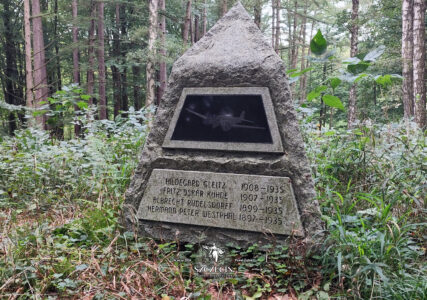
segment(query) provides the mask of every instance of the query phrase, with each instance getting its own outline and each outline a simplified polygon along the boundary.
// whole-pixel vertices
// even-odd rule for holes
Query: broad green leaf
[[[295,69],[290,69],[286,71],[286,74],[290,74],[297,71],[299,69],[293,68]]]
[[[325,38],[323,36],[320,30],[318,30],[317,34],[314,36],[310,43],[310,49],[312,53],[316,55],[320,55],[324,53],[326,51],[327,47],[327,42]]]
[[[323,96],[322,99],[326,105],[343,110],[345,110],[343,105],[341,101],[338,97],[331,95],[327,94]]]
[[[83,101],[80,101],[75,104],[81,109],[86,108],[88,108],[88,104],[87,103]]]
[[[340,81],[342,80],[336,77],[334,77],[330,79],[330,84],[332,88],[333,89],[334,89],[340,85],[342,81]]]
[[[378,76],[375,80],[377,83],[384,87],[392,83],[391,79],[392,77],[391,75],[387,74],[386,75]]]
[[[365,56],[363,60],[365,61],[374,62],[383,54],[386,48],[384,45],[382,45],[378,47],[370,52]]]
[[[347,70],[351,73],[354,74],[358,74],[365,71],[365,70],[371,65],[367,62],[362,61],[356,64],[350,64],[347,66]]]
[[[307,95],[307,100],[310,101],[311,101],[316,98],[320,96],[322,92],[326,90],[328,86],[322,85],[318,87],[317,87]]]
[[[84,95],[80,95],[80,97],[83,101],[84,100],[88,101],[91,97],[90,95],[82,94]]]

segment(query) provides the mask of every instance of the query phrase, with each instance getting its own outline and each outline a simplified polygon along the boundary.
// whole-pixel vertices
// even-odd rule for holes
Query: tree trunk
[[[204,36],[206,34],[207,30],[207,10],[206,6],[207,6],[206,0],[204,0],[203,12],[202,23],[202,36]]]
[[[262,8],[262,4],[261,0],[255,0],[254,11],[254,21],[258,28],[261,28],[261,20]]]
[[[160,53],[159,76],[159,80],[160,82],[158,92],[158,103],[159,105],[166,88],[167,81],[166,56],[166,19],[164,13],[166,9],[166,0],[160,0],[160,8],[163,12],[160,18],[159,28],[160,30],[160,41],[161,45],[160,49]]]
[[[402,87],[402,91],[404,110],[404,115],[405,119],[410,119],[414,114],[413,89],[413,70],[412,66],[413,60],[413,0],[403,0],[402,7],[402,72],[403,78]]]
[[[58,0],[55,0],[54,5],[54,15],[55,13],[54,22],[54,38],[56,61],[56,75],[57,73],[56,87],[57,91],[62,89],[62,85],[61,64],[61,58],[59,52],[59,47],[58,30]],[[74,33],[73,36],[74,38]]]
[[[281,1],[279,0],[277,0],[276,9],[276,24],[275,43],[275,50],[277,54],[279,53],[280,39],[280,23],[281,5]]]
[[[272,26],[272,42],[271,44],[274,49],[275,46],[275,27],[276,21],[275,23],[276,13],[276,4],[275,0],[273,0],[271,1],[272,9],[272,18],[271,22]]]
[[[6,65],[4,85],[4,95],[6,103],[14,105],[20,105],[20,100],[18,94],[18,88],[17,84],[19,80],[19,76],[17,68],[16,53],[17,51],[16,46],[14,43],[14,35],[12,26],[13,26],[11,18],[12,11],[10,9],[10,2],[7,0],[3,0],[0,2],[3,6],[3,17],[2,15],[4,30],[4,37],[3,42],[6,61]],[[9,130],[11,136],[17,128],[17,122],[15,112],[11,111],[8,116]]]
[[[140,78],[141,68],[138,66],[134,66],[132,67],[133,79],[133,88],[134,106],[135,110],[139,111],[142,107],[142,98],[141,93]]]
[[[104,32],[104,2],[100,1],[102,2],[98,2],[98,63],[99,85],[99,102],[98,106],[99,112],[99,116],[100,120],[107,119],[107,111],[106,88],[106,80],[105,67]]]
[[[288,35],[288,67],[291,68],[292,62],[292,51],[293,47],[292,28],[292,14],[289,8],[287,10],[287,17]]]
[[[194,20],[194,40],[195,44],[199,39],[200,37],[199,24],[199,16],[197,15],[195,15]]]
[[[73,79],[74,83],[80,85],[80,79],[79,58],[78,35],[78,25],[77,27],[78,21],[77,19],[78,15],[78,5],[77,0],[73,0],[72,3],[72,11],[73,25],[72,29],[73,41]],[[76,136],[80,135],[81,128],[80,124],[75,124],[74,127],[74,131]],[[77,112],[80,108],[76,105],[75,104],[75,109]]]
[[[188,42],[189,34],[191,23],[191,0],[188,0],[186,6],[186,14],[184,22],[183,35],[183,40],[185,46]]]
[[[150,57],[154,57],[155,50],[154,46],[157,36],[157,25],[158,3],[159,0],[149,0],[149,30],[148,49],[149,53],[151,53]],[[146,103],[145,101],[146,106],[154,105],[155,101],[155,83],[156,73],[153,59],[149,58],[146,68],[146,80],[147,84],[146,91]]]
[[[426,40],[425,31],[425,22],[426,4],[425,0],[414,0],[413,31],[414,42],[413,71],[413,96],[415,104],[415,120],[419,127],[423,129],[426,127],[426,101],[425,70],[426,48],[425,44]]]
[[[222,4],[221,17],[223,16],[227,13],[228,9],[228,0],[222,0]]]
[[[351,43],[350,48],[351,46],[350,53],[351,57],[357,56],[358,46],[358,32],[359,28],[358,24],[358,20],[359,0],[352,0],[352,9],[351,20],[352,22],[350,32],[351,30]],[[348,128],[353,128],[356,120],[356,116],[357,94],[356,83],[354,83],[351,88],[349,94],[348,117]]]
[[[34,79],[35,101],[35,107],[37,108],[41,107],[40,102],[45,100],[49,95],[49,90],[47,80],[47,76],[45,56],[45,50],[43,34],[43,30],[41,14],[40,7],[40,0],[32,0],[32,10],[33,18],[32,16],[33,26],[33,35],[34,57]],[[38,115],[36,118],[37,123],[43,128],[46,128],[46,115]]]
[[[96,4],[94,0],[91,1],[90,23],[88,35],[89,39],[88,52],[88,60],[87,83],[87,93],[91,96],[89,100],[89,105],[94,105],[94,100],[93,96],[94,92],[94,82],[95,76],[94,78],[95,58],[95,28],[96,8]]]
[[[30,12],[30,0],[24,0],[24,27],[25,35],[24,33],[25,41],[25,58],[26,80],[26,106],[30,108],[33,107],[33,85],[32,62],[32,58],[31,35]]]
[[[297,65],[298,51],[298,39],[297,32],[298,16],[297,12],[298,8],[298,4],[296,0],[294,2],[293,25],[292,48],[292,56],[291,69],[295,69]]]
[[[120,72],[118,66],[112,63],[111,67],[113,84],[114,110],[114,119],[119,115],[122,105],[121,84],[121,79]],[[120,48],[120,4],[115,4],[115,27],[112,31],[113,39],[113,48],[112,53],[116,64],[120,63],[120,55],[121,57]]]
[[[125,113],[122,114],[122,116],[126,117],[128,113],[126,113],[129,109],[129,102],[127,88],[127,71],[128,69],[125,65],[122,72],[121,73],[121,108]],[[129,25],[126,21],[127,20],[126,9],[126,4],[121,5],[121,15],[120,13],[121,19],[121,39],[127,39],[127,29]],[[120,47],[121,51],[121,59],[124,65],[125,63],[126,65],[126,55],[128,51],[127,52],[126,44],[125,44]]]
[[[304,10],[304,15],[302,20],[300,37],[301,36],[302,36],[301,45],[301,70],[303,70],[307,67],[305,63],[305,53],[306,33],[306,27],[307,17],[306,19],[307,11],[307,0],[305,1]],[[303,74],[301,78],[300,79],[300,86],[299,97],[300,103],[304,103],[306,96],[306,85],[305,87],[306,81],[306,74]]]

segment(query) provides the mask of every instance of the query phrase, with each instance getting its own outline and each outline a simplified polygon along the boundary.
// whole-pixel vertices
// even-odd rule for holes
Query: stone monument
[[[267,242],[274,234],[274,240],[283,241],[290,236],[308,239],[322,228],[310,170],[292,101],[284,64],[268,43],[241,4],[237,3],[207,34],[174,63],[167,90],[158,109],[137,168],[126,196],[124,219],[126,226],[131,230],[136,228],[139,234],[160,239],[193,242],[215,242],[219,244],[232,243],[242,245]]]

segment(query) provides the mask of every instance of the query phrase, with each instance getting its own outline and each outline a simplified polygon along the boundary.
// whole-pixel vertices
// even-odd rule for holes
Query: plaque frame
[[[182,92],[171,121],[162,146],[164,148],[176,149],[215,150],[247,152],[261,152],[283,154],[284,152],[281,138],[269,90],[267,87],[204,87],[202,88],[183,88]],[[258,143],[236,142],[187,141],[179,140],[172,140],[172,136],[177,123],[187,95],[260,95],[265,111],[272,139],[272,143]]]

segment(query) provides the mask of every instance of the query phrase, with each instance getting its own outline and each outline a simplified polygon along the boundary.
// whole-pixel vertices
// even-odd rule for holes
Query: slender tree
[[[120,54],[123,65],[122,71],[120,75],[121,77],[121,108],[123,112],[122,115],[126,117],[126,113],[129,109],[129,103],[127,87],[128,87],[127,78],[127,74],[128,68],[126,64],[126,55],[128,51],[127,47],[125,42],[120,48],[121,48]],[[127,40],[127,32],[128,28],[127,15],[127,6],[125,2],[121,7],[120,19],[121,29],[120,35],[122,39]]]
[[[426,89],[425,74],[426,70],[425,68],[426,50],[425,41],[426,43],[425,26],[425,22],[426,4],[425,0],[414,0],[413,32],[414,42],[413,71],[413,97],[415,104],[415,120],[420,128],[426,128]]]
[[[228,0],[222,0],[221,13],[221,17],[223,16],[227,13],[228,9]]]
[[[358,50],[358,35],[359,27],[358,22],[359,4],[359,0],[352,0],[351,28],[350,29],[351,36],[350,53],[351,57],[356,57]],[[351,87],[349,94],[348,115],[348,128],[353,128],[356,120],[356,109],[357,95],[356,82]]]
[[[25,55],[25,59],[26,81],[26,107],[33,107],[33,83],[32,60],[32,53],[31,38],[30,7],[30,0],[24,0],[24,25]]]
[[[160,45],[160,49],[159,78],[159,82],[160,82],[158,90],[158,105],[162,98],[166,88],[167,80],[166,56],[166,19],[165,15],[166,9],[166,0],[159,0],[159,3],[161,11],[162,12],[159,19]]]
[[[207,5],[206,0],[204,0],[203,10],[202,23],[202,36],[204,36],[206,34],[207,30]]]
[[[281,25],[280,27],[281,6],[281,1],[279,0],[277,0],[276,5],[276,24],[275,43],[275,49],[276,53],[279,53],[280,41],[280,33],[281,35],[280,29]]]
[[[272,0],[271,2],[272,12],[272,16],[271,23],[272,37],[271,35],[272,40],[271,44],[274,49],[275,45],[275,31],[276,21],[275,23],[276,15],[276,0]]]
[[[45,100],[49,94],[49,89],[48,87],[47,76],[45,54],[45,48],[43,34],[43,29],[41,13],[39,0],[32,0],[32,9],[33,35],[34,57],[34,79],[35,101],[35,105],[37,108],[41,106],[40,102]],[[46,127],[46,115],[38,115],[36,118],[37,123],[42,126],[42,129]]]
[[[186,45],[188,43],[189,35],[191,24],[191,10],[192,2],[193,1],[189,0],[186,3],[186,13],[183,28],[183,36],[182,36],[184,44]]]
[[[72,28],[73,42],[73,82],[80,85],[80,76],[79,57],[78,34],[78,2],[77,0],[73,0],[72,3],[72,12],[73,24]],[[80,135],[81,127],[79,124],[75,124],[74,128],[76,136]],[[75,109],[75,110],[79,110],[79,108],[76,104]]]
[[[104,33],[104,1],[99,1],[98,4],[98,65],[99,87],[99,102],[98,106],[99,112],[99,118],[102,120],[107,118],[107,111],[106,88],[106,81],[105,66]]]
[[[90,96],[89,103],[90,105],[94,104],[94,97],[93,99],[95,77],[94,73],[95,65],[95,31],[96,27],[95,23],[96,13],[96,4],[94,0],[91,0],[90,17],[90,22],[88,34],[89,41],[88,48],[88,60],[87,83],[87,91]]]
[[[121,78],[120,71],[118,66],[120,59],[120,39],[121,41],[120,34],[120,4],[117,3],[115,6],[115,27],[112,31],[113,41],[112,53],[115,59],[115,64],[111,64],[113,90],[114,104],[114,117],[117,117],[122,107],[121,83]]]
[[[404,110],[404,117],[407,119],[411,118],[414,114],[413,89],[413,67],[412,69],[413,58],[413,0],[403,0],[402,5],[402,72],[403,78],[402,87],[402,91]]]
[[[301,30],[300,36],[302,37],[301,42],[301,70],[304,70],[306,67],[305,51],[306,45],[305,46],[306,40],[306,34],[307,10],[308,2],[309,1],[305,0],[304,7],[304,15],[302,19]],[[304,102],[306,95],[306,74],[303,74],[300,80],[300,84],[299,97],[300,103]]]
[[[149,0],[149,26],[148,49],[149,53],[151,54],[148,60],[146,68],[146,84],[147,82],[146,91],[146,101],[145,103],[147,107],[155,103],[155,79],[156,77],[155,64],[152,57],[154,57],[155,49],[155,42],[157,38],[157,26],[158,8],[158,4],[159,0]]]
[[[262,4],[261,0],[255,0],[254,9],[254,21],[258,28],[261,28],[261,20],[262,8]]]

